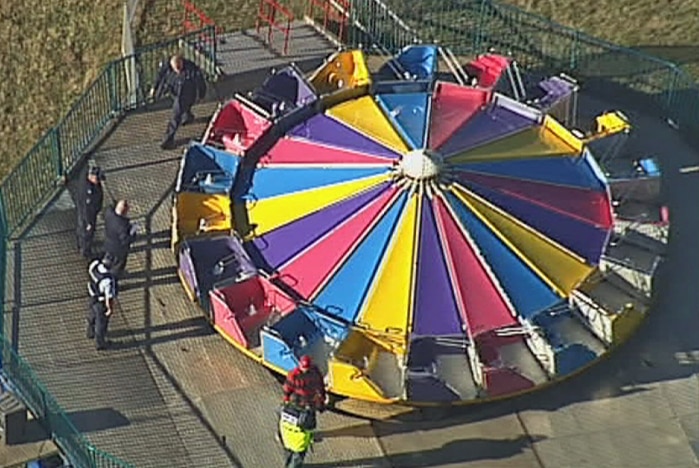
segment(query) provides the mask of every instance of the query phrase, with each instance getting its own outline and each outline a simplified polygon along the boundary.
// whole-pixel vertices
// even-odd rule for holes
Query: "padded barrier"
[[[198,143],[192,143],[184,153],[181,162],[175,188],[175,192],[185,191],[212,194],[228,194],[231,190],[240,159],[237,155],[223,151]]]
[[[350,89],[368,86],[371,84],[371,77],[365,59],[363,52],[360,50],[352,50],[334,53],[311,77],[310,81],[313,86],[320,95],[329,94],[341,89]]]
[[[220,235],[224,233],[229,233],[233,227],[231,219],[230,200],[228,196],[219,194],[207,194],[183,192],[176,194],[172,210],[171,247],[174,254],[178,252],[179,242],[190,237],[203,235],[210,236]]]
[[[227,150],[237,154],[242,154],[268,129],[271,123],[267,116],[262,112],[243,102],[241,98],[237,97],[225,103],[214,116],[205,135],[203,143],[222,146]]]
[[[301,72],[292,64],[281,69],[274,71],[272,75],[267,78],[261,86],[253,91],[250,98],[258,106],[263,109],[273,118],[286,114],[291,110],[298,107],[303,107],[316,101],[318,98],[313,88],[306,80]]]
[[[263,327],[271,326],[284,316],[290,313],[295,307],[295,302],[265,278],[258,276],[253,276],[245,280],[217,286],[209,292],[214,324],[219,331],[235,343],[246,349],[252,349],[259,348],[261,341],[260,333]]]
[[[178,272],[186,291],[192,299],[198,301],[202,308],[211,316],[209,308],[209,292],[216,283],[231,281],[242,281],[255,275],[257,271],[247,255],[238,239],[230,236],[191,239],[184,241],[180,247]]]
[[[275,367],[288,371],[294,368],[298,363],[298,359],[303,355],[310,355],[323,373],[327,373],[327,364],[331,354],[347,336],[348,326],[309,306],[300,306],[291,313],[274,324],[263,329],[261,333],[263,356],[265,361]]]
[[[452,337],[422,337],[416,338],[411,342],[407,365],[406,382],[407,398],[411,401],[450,402],[477,398],[480,390],[472,371],[468,351],[470,345],[464,336]]]

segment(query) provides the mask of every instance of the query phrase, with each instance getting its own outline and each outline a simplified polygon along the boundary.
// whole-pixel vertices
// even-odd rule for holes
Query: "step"
[[[585,322],[600,340],[607,345],[616,345],[629,337],[642,320],[648,308],[649,298],[645,296],[622,277],[612,271],[594,275],[573,292],[572,299],[573,303],[585,319]]]
[[[635,232],[654,240],[664,245],[668,243],[669,231],[669,225],[665,224],[648,223],[636,222],[617,218],[614,222],[614,232],[618,235],[628,235],[628,233]]]
[[[623,278],[650,298],[652,291],[652,284],[656,269],[662,260],[662,257],[648,250],[642,248],[634,244],[622,240],[616,243],[610,243],[600,262],[600,269],[604,272],[613,271]]]
[[[667,243],[666,239],[661,240],[646,233],[635,229],[630,228],[619,231],[615,230],[615,234],[620,237],[622,242],[628,243],[652,253],[653,254],[661,257],[665,256],[667,248]]]

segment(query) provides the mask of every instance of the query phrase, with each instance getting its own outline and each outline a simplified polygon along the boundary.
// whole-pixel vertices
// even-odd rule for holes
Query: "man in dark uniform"
[[[199,67],[191,61],[183,58],[180,54],[173,56],[167,61],[161,63],[155,82],[150,92],[150,97],[160,97],[166,94],[172,95],[174,99],[172,110],[172,117],[168,123],[165,137],[161,144],[161,149],[171,149],[175,147],[175,134],[180,125],[186,125],[195,119],[190,110],[198,98],[202,99],[206,92],[206,83],[203,75]]]
[[[116,276],[121,276],[125,268],[130,246],[136,234],[137,228],[130,220],[127,216],[129,208],[127,200],[118,200],[114,208],[107,209],[104,216],[105,220],[105,252],[113,257],[114,261],[111,270]]]
[[[81,254],[88,259],[92,259],[92,245],[94,237],[97,215],[101,211],[103,203],[103,189],[100,182],[105,178],[98,166],[89,168],[86,178],[82,180],[76,197],[77,223],[76,232],[77,248]]]
[[[103,350],[107,348],[108,342],[106,338],[109,320],[115,310],[118,291],[118,286],[117,279],[110,271],[113,265],[113,258],[107,253],[104,258],[95,260],[90,264],[88,269],[89,279],[88,285],[89,303],[89,308],[87,318],[87,338],[95,341],[97,350]]]

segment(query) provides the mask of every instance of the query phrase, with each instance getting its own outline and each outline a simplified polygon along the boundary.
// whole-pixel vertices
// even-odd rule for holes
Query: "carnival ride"
[[[565,75],[550,77],[527,89],[512,58],[488,54],[460,67],[449,52],[428,44],[407,47],[372,76],[360,50],[337,52],[307,78],[293,64],[274,72],[254,93],[236,96],[218,109],[200,143],[192,143],[183,154],[173,205],[172,248],[178,259],[180,277],[189,297],[198,302],[217,331],[242,352],[279,373],[292,369],[301,355],[311,355],[324,373],[334,394],[378,402],[456,403],[515,394],[578,371],[629,336],[644,316],[652,276],[662,253],[654,253],[635,226],[649,224],[662,227],[669,220],[654,215],[657,205],[660,172],[653,158],[640,158],[618,169],[619,142],[632,128],[620,112],[602,114],[588,131],[574,129],[578,83]],[[438,70],[444,61],[453,79]]]

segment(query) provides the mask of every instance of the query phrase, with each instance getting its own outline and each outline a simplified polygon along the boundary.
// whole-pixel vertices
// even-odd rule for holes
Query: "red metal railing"
[[[183,3],[184,10],[183,27],[183,33],[186,34],[194,31],[198,31],[208,26],[214,27],[216,36],[221,38],[222,29],[209,17],[192,2],[184,0]]]
[[[267,42],[271,47],[273,38],[273,34],[276,29],[284,34],[284,41],[283,54],[287,55],[291,29],[291,24],[294,19],[294,14],[276,0],[260,0],[256,24],[256,28],[258,35],[263,24],[267,25]],[[282,17],[278,22],[277,17],[278,11]]]
[[[316,22],[316,11],[318,14],[318,20],[322,20],[322,26],[325,31],[335,34],[337,38],[340,42],[344,43],[350,16],[351,0],[307,0],[306,11],[306,16]],[[319,11],[315,10],[318,6]]]

